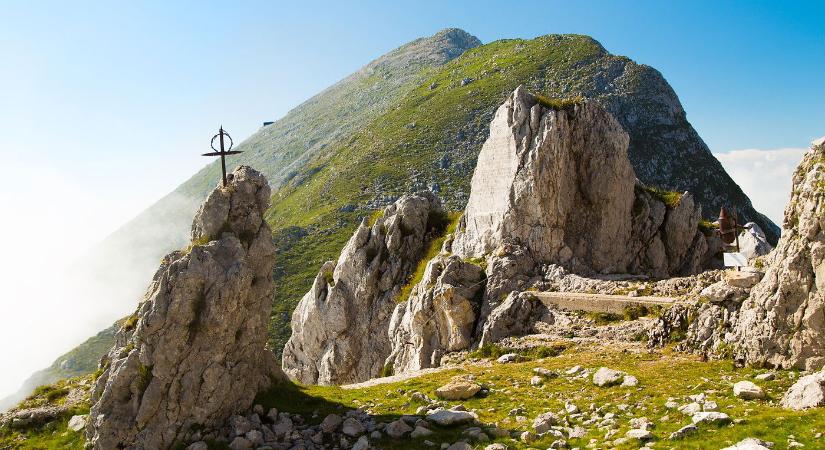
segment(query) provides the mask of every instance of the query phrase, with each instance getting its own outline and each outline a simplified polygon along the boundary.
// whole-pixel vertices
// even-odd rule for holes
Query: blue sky
[[[239,141],[255,131],[262,121],[276,119],[307,98],[380,55],[404,43],[447,27],[461,27],[486,43],[503,38],[528,38],[550,33],[579,33],[594,36],[609,50],[659,69],[678,93],[693,125],[715,153],[727,153],[724,163],[747,192],[781,215],[782,200],[787,198],[788,174],[810,140],[825,134],[825,24],[825,2],[514,1],[252,2],[80,2],[11,0],[3,2],[0,50],[4,63],[0,75],[0,147],[5,179],[0,202],[20,220],[4,220],[0,232],[7,236],[24,231],[42,239],[13,239],[4,246],[10,257],[0,273],[20,289],[43,284],[32,267],[70,263],[70,256],[100,239],[173,188],[208,161],[198,155],[207,149],[210,137],[221,123]],[[64,349],[33,340],[27,349],[0,348],[0,358],[14,358],[19,363],[0,380],[0,396],[29,373],[89,334],[89,328],[61,335],[66,326],[64,311],[50,304],[14,302],[17,294],[6,289],[0,309],[31,312],[32,321],[13,319],[0,323],[0,342],[10,342],[28,327],[54,321],[53,333],[35,338],[62,339]],[[765,174],[778,181],[776,185],[765,182]]]

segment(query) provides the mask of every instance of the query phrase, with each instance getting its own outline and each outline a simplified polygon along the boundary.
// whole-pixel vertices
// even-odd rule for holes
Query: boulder
[[[738,238],[739,246],[739,251],[745,255],[749,260],[769,254],[773,250],[773,246],[769,243],[761,227],[753,222],[749,222],[744,225],[745,230],[741,232]]]
[[[511,292],[504,301],[492,310],[484,323],[479,344],[481,346],[499,341],[507,337],[525,335],[534,331],[533,327],[535,323],[540,322],[553,323],[552,314],[548,308],[534,295],[529,292]]]
[[[75,432],[83,430],[86,426],[88,422],[88,415],[75,415],[70,418],[67,427],[68,429]]]
[[[461,424],[474,422],[477,418],[476,414],[472,412],[440,409],[428,412],[426,416],[426,420],[441,426],[451,426]]]
[[[391,351],[389,332],[390,321],[401,288],[408,280],[423,256],[432,233],[444,225],[445,215],[435,195],[427,191],[402,197],[384,210],[383,215],[372,224],[365,218],[346,245],[337,262],[326,262],[319,272],[310,291],[301,299],[292,316],[292,334],[283,351],[282,367],[290,377],[303,383],[338,384],[361,382],[379,375]]]
[[[407,423],[400,419],[389,423],[385,428],[384,431],[387,435],[393,438],[399,438],[409,433],[414,430]]]
[[[600,367],[593,375],[592,381],[596,386],[603,387],[620,384],[626,375],[624,372],[618,371],[604,367]]]
[[[116,336],[116,344],[102,360],[102,375],[97,379],[91,398],[92,405],[86,434],[88,446],[97,449],[133,447],[164,449],[179,443],[193,427],[216,427],[224,425],[232,414],[249,409],[257,393],[283,377],[271,352],[266,349],[274,286],[272,275],[276,258],[270,228],[263,219],[270,202],[270,189],[264,175],[248,167],[242,166],[235,170],[230,184],[215,188],[200,208],[193,222],[190,248],[173,252],[164,258],[136,312]]]
[[[340,415],[336,414],[329,414],[324,418],[319,427],[324,433],[331,433],[335,432],[342,423],[342,419]]]
[[[742,302],[748,295],[749,291],[741,287],[734,286],[724,280],[722,280],[704,288],[699,294],[700,299],[715,303],[734,302]]]
[[[428,263],[421,281],[414,286],[409,299],[396,306],[390,321],[388,335],[393,347],[385,365],[393,368],[393,374],[439,366],[441,357],[446,353],[464,350],[470,347],[481,299],[476,295],[483,289],[484,272],[479,266],[464,262],[457,256],[438,255]]]
[[[730,418],[727,414],[719,412],[698,412],[692,415],[692,422],[696,425],[704,423],[709,424],[726,424],[731,422]]]
[[[795,410],[802,410],[816,407],[825,406],[825,370],[817,373],[801,377],[785,394],[780,402],[783,407]]]
[[[481,390],[481,386],[477,383],[461,378],[457,378],[442,386],[436,389],[435,395],[444,400],[464,400],[472,397]]]
[[[825,363],[825,213],[825,145],[815,145],[805,154],[793,177],[791,198],[786,208],[782,235],[775,250],[765,258],[766,268],[764,277],[752,290],[749,298],[742,305],[731,341],[735,350],[734,356],[739,362],[759,366],[819,370]]]
[[[732,446],[726,447],[722,450],[770,450],[774,445],[770,442],[766,442],[759,439],[753,438],[747,438],[740,441]]]
[[[763,277],[763,273],[753,270],[729,270],[725,272],[724,281],[729,285],[736,288],[749,289],[756,285]]]
[[[359,436],[365,433],[366,429],[362,423],[358,420],[354,418],[350,417],[343,421],[341,429],[342,433],[346,435],[351,437],[355,437]]]
[[[645,429],[632,429],[626,432],[625,437],[642,441],[652,440],[654,436],[649,430]]]
[[[558,420],[555,415],[551,412],[546,412],[541,414],[535,418],[532,424],[533,429],[536,434],[542,434],[550,431],[552,427],[558,423]]]
[[[765,393],[760,387],[753,383],[749,381],[739,381],[733,385],[733,392],[736,397],[746,400],[761,399],[765,398]]]

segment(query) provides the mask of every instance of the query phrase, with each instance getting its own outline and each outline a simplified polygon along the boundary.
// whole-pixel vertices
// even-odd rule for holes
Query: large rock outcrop
[[[311,289],[301,300],[292,317],[292,334],[283,352],[282,367],[290,377],[303,383],[340,384],[364,381],[379,374],[391,349],[387,333],[391,316],[402,286],[406,284],[422,257],[433,232],[443,231],[445,215],[437,198],[429,191],[403,197],[385,209],[383,215],[370,225],[365,218],[344,248],[337,262],[328,262],[323,265]]]
[[[490,136],[482,148],[472,182],[472,190],[466,211],[458,227],[451,250],[464,258],[486,258],[488,262],[486,291],[481,313],[482,323],[512,290],[523,289],[533,282],[542,265],[557,264],[578,274],[625,273],[645,274],[660,278],[697,273],[709,264],[715,238],[698,231],[701,209],[690,193],[665,192],[644,185],[636,179],[627,155],[628,137],[620,124],[595,102],[585,101],[559,109],[547,106],[520,86],[498,110],[490,126]]]
[[[441,254],[428,263],[422,280],[414,287],[409,300],[401,303],[394,310],[388,334],[392,347],[392,352],[387,361],[394,373],[399,373],[439,366],[441,358],[444,354],[469,348],[473,340],[474,329],[480,308],[481,298],[479,294],[483,292],[484,272],[479,266],[463,261],[455,255],[448,256]]]
[[[235,171],[228,186],[215,188],[198,212],[192,225],[191,244],[187,250],[173,252],[165,257],[136,313],[127,320],[116,336],[116,344],[103,359],[103,370],[94,387],[87,437],[89,445],[97,449],[131,448],[140,449],[164,449],[182,441],[193,428],[222,426],[231,415],[249,409],[256,394],[282,376],[272,353],[265,349],[274,286],[272,274],[275,257],[270,228],[262,218],[270,202],[270,189],[265,176],[243,165]]]
[[[526,247],[536,262],[559,264],[581,273],[648,273],[659,277],[694,273],[700,269],[708,247],[697,227],[702,212],[689,193],[663,193],[638,183],[627,155],[629,139],[621,125],[606,111],[592,101],[584,101],[559,110],[547,106],[520,86],[498,110],[490,126],[490,136],[482,148],[473,178],[470,198],[453,244],[456,254],[466,257],[486,257],[508,242]]]
[[[794,174],[791,199],[785,210],[783,233],[775,250],[766,258],[767,270],[761,282],[754,287],[748,300],[743,304],[735,331],[734,345],[736,358],[743,363],[788,368],[820,369],[825,363],[825,144],[814,145],[805,156]]]

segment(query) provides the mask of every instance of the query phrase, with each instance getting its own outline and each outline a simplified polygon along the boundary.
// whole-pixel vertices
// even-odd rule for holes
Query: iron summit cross
[[[212,139],[209,146],[215,151],[210,153],[202,154],[202,156],[220,156],[221,162],[223,186],[227,186],[227,177],[225,160],[225,156],[242,153],[244,151],[230,151],[233,146],[233,141],[230,135],[223,130],[222,126],[221,126],[218,133]],[[229,148],[225,149],[224,137],[229,138]],[[215,148],[215,140],[219,138],[219,145],[220,149]]]

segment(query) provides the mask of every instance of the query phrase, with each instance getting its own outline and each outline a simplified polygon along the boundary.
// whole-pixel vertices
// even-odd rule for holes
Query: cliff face
[[[466,257],[485,257],[508,241],[528,248],[535,262],[561,264],[578,272],[615,273],[646,273],[660,277],[694,273],[699,270],[707,248],[705,237],[696,229],[702,212],[690,193],[668,193],[672,198],[667,204],[650,192],[656,192],[637,182],[628,158],[628,135],[610,114],[593,102],[586,101],[558,110],[542,105],[539,100],[520,86],[500,108],[490,124],[490,136],[482,148],[473,178],[470,198],[452,246],[454,253]]]
[[[788,368],[793,367],[812,370],[825,366],[825,144],[814,145],[804,157],[794,174],[791,200],[785,210],[783,234],[775,250],[769,255],[766,273],[761,282],[755,286],[740,310],[733,340],[736,358],[744,363]]]
[[[272,277],[275,256],[270,227],[262,220],[269,203],[270,190],[264,175],[244,165],[235,171],[229,186],[215,188],[201,207],[193,221],[190,248],[167,255],[156,273],[144,299],[133,316],[126,320],[116,336],[116,343],[103,360],[103,370],[94,387],[87,438],[90,445],[98,449],[129,448],[148,449],[167,448],[184,439],[192,428],[221,426],[230,415],[248,409],[257,393],[279,377],[279,371],[273,355],[265,347],[274,283]]]

